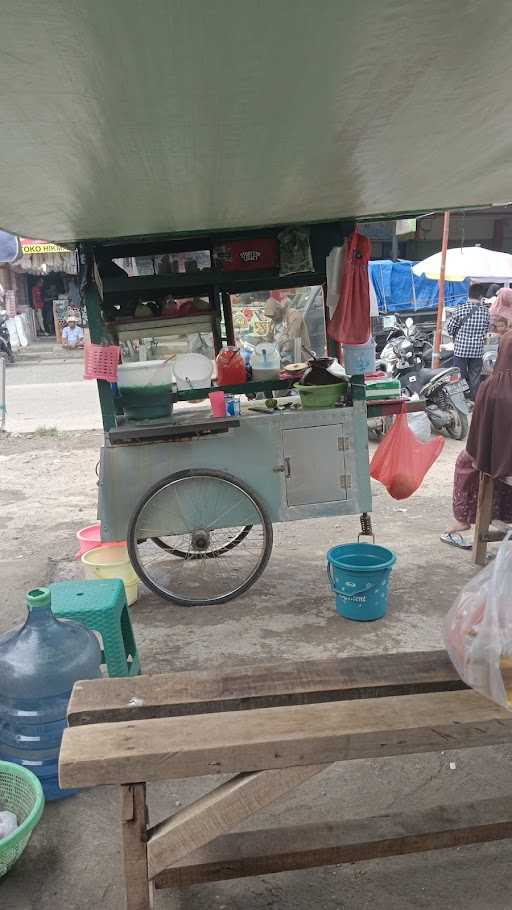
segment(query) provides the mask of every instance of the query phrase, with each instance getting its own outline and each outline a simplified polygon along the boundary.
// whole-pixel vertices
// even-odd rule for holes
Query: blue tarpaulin
[[[437,310],[439,289],[438,281],[413,275],[412,268],[416,261],[403,260],[395,261],[386,259],[369,261],[369,273],[377,296],[379,311],[381,313],[402,311]],[[447,307],[455,307],[467,300],[469,284],[469,280],[461,282],[446,282],[445,291],[445,303]]]

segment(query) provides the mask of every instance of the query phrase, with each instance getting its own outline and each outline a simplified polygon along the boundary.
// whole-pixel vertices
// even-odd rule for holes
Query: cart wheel
[[[211,552],[210,556],[220,556],[237,546],[241,541],[245,539],[252,528],[252,525],[248,525],[239,532],[236,532],[232,540],[229,540],[225,543],[217,550]],[[191,555],[187,550],[174,549],[163,540],[157,537],[153,537],[153,542],[162,549],[167,551],[178,557],[192,559],[203,559],[202,552],[193,552]]]
[[[224,603],[245,592],[263,572],[271,553],[273,538],[272,526],[265,507],[251,489],[235,477],[221,471],[205,469],[189,469],[166,477],[148,491],[138,504],[131,518],[127,536],[130,558],[137,573],[147,586],[161,596],[182,606],[193,606]]]

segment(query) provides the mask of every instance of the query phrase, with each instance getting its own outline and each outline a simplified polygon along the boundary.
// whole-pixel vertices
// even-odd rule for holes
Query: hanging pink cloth
[[[343,270],[342,282],[337,306],[327,330],[330,337],[341,344],[365,344],[369,339],[371,332],[368,263],[371,251],[371,243],[367,237],[355,231],[348,240]]]

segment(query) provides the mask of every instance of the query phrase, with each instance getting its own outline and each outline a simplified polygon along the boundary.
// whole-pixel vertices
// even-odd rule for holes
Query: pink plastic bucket
[[[79,543],[79,550],[75,555],[76,560],[89,550],[105,546],[122,546],[126,544],[126,541],[114,542],[101,542],[101,524],[99,521],[94,524],[81,529],[77,532],[76,536]]]

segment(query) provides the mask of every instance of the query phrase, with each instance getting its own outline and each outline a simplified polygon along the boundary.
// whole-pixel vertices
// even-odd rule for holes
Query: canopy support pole
[[[444,214],[440,270],[438,304],[436,326],[432,356],[432,368],[438,368],[440,365],[440,351],[442,332],[442,323],[445,301],[445,280],[446,258],[448,245],[449,233],[450,212],[445,210]]]

